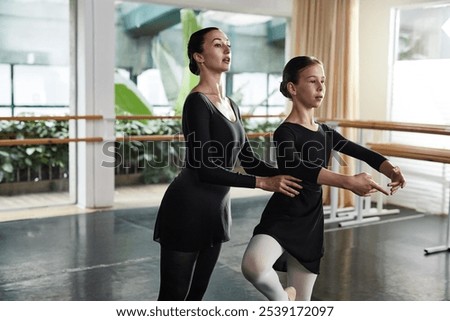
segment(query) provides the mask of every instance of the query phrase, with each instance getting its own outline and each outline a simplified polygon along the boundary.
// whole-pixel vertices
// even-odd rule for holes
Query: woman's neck
[[[194,89],[203,93],[207,95],[213,95],[222,98],[225,96],[223,89],[222,82],[222,73],[213,73],[204,71],[200,76],[200,80],[198,84]]]
[[[195,88],[196,90],[208,95],[216,96],[220,98],[224,98],[225,94],[223,88],[220,78],[216,79],[210,78],[204,79],[206,78],[201,78],[199,83]]]

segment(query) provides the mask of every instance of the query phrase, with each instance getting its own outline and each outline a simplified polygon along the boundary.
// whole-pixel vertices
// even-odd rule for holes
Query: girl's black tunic
[[[310,271],[318,275],[320,267],[320,260],[323,255],[324,219],[321,185],[317,184],[317,178],[322,167],[327,166],[330,158],[331,151],[335,150],[364,161],[372,167],[377,170],[387,158],[364,147],[350,141],[345,138],[335,130],[321,123],[317,131],[310,130],[303,126],[293,123],[285,122],[277,128],[274,134],[274,141],[277,151],[277,162],[280,173],[294,176],[301,179],[303,188],[297,196],[292,198],[279,193],[274,193],[263,212],[260,222],[254,229],[254,234],[266,234],[275,238],[284,249]],[[281,271],[286,271],[286,265],[285,254],[275,263],[274,268]]]
[[[229,190],[231,186],[238,187],[255,188],[256,176],[273,176],[278,174],[278,170],[262,161],[255,155],[247,139],[242,125],[238,108],[230,98],[230,103],[237,120],[233,122],[227,119],[204,94],[193,92],[187,97],[183,108],[182,127],[185,140],[185,166],[167,189],[160,205],[156,220],[154,234],[154,240],[169,249],[188,252],[200,250],[229,240],[231,223]],[[248,174],[241,174],[234,171],[238,160]]]

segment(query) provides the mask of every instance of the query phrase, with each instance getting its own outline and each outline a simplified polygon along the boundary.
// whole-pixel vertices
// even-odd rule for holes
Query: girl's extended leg
[[[296,288],[296,301],[307,301],[311,300],[312,293],[315,282],[317,278],[317,274],[311,272],[298,262],[295,258],[288,254],[287,257],[287,284]]]
[[[280,282],[277,274],[273,267],[273,265],[277,259],[281,256],[284,250],[278,242],[272,237],[268,235],[260,234],[252,237],[243,256],[242,267],[242,271],[246,279],[252,283],[257,289],[271,301],[284,301],[288,300],[287,294],[284,290]]]
[[[210,248],[200,251],[195,265],[193,278],[191,284],[186,300],[194,301],[198,301],[202,300],[208,286],[210,279],[212,273],[219,256],[221,248],[221,244],[218,244]]]
[[[158,299],[160,301],[181,301],[186,299],[190,286],[196,260],[198,256],[198,252],[183,252],[167,249],[161,246],[160,273],[160,287]]]

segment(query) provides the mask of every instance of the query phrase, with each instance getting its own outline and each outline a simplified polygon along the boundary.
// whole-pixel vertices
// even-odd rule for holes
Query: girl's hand
[[[398,166],[393,165],[387,160],[380,165],[380,167],[379,171],[392,181],[388,184],[388,187],[390,187],[390,195],[392,195],[400,188],[402,188],[407,185],[405,179],[400,169]]]
[[[278,192],[290,197],[294,197],[300,193],[298,190],[300,190],[304,187],[298,184],[301,180],[297,178],[287,175],[279,175],[271,177],[256,177],[256,187],[264,190],[274,192]]]
[[[387,184],[390,188],[390,195],[393,195],[399,188],[403,188],[406,184],[405,178],[401,172],[400,167],[396,166],[392,168],[392,172],[389,178],[391,179],[391,183]]]
[[[348,184],[347,184],[346,188],[350,190],[354,193],[360,196],[369,196],[374,193],[379,191],[386,195],[390,193],[373,180],[371,175],[364,172],[353,176],[349,176]]]

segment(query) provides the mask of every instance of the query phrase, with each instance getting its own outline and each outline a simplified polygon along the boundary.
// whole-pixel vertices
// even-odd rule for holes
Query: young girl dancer
[[[325,94],[325,75],[322,63],[317,58],[306,56],[299,56],[290,60],[285,66],[280,90],[284,96],[292,100],[292,111],[275,132],[273,137],[277,150],[277,161],[280,172],[302,179],[302,192],[292,198],[277,193],[272,196],[263,212],[260,222],[254,229],[254,234],[245,252],[242,263],[243,274],[254,286],[270,300],[287,300],[289,295],[297,300],[310,300],[323,253],[324,220],[321,185],[328,185],[347,189],[361,196],[367,196],[378,191],[388,194],[392,194],[405,186],[405,180],[399,168],[393,165],[383,156],[366,148],[348,140],[331,128],[314,120],[314,110],[320,106]],[[332,149],[364,161],[390,179],[390,191],[385,190],[375,182],[369,174],[365,173],[349,176],[332,172],[326,169]],[[287,292],[282,287],[275,269],[287,272],[287,281],[290,286]]]

